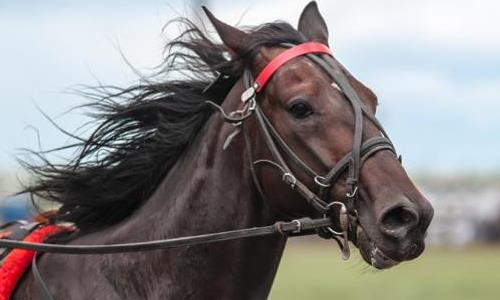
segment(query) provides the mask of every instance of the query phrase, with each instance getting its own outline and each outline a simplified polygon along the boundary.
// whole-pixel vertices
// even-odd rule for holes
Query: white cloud
[[[437,71],[426,69],[390,69],[374,72],[365,80],[374,86],[384,111],[395,112],[403,110],[414,109],[430,114],[434,114],[434,118],[450,119],[454,122],[458,122],[486,130],[492,126],[500,128],[498,120],[498,111],[500,111],[500,77],[479,81],[461,81],[455,80]]]
[[[30,103],[32,98],[54,116],[76,102],[75,98],[70,101],[61,96],[54,97],[54,92],[77,83],[93,83],[92,73],[107,83],[120,83],[136,78],[124,64],[115,47],[118,42],[133,64],[140,67],[152,67],[159,63],[164,40],[161,36],[161,28],[175,14],[168,5],[161,2],[143,8],[122,6],[101,8],[97,5],[81,9],[75,4],[55,10],[20,12],[14,14],[0,13],[0,35],[2,39],[0,50],[0,87],[2,94],[0,116],[0,138],[10,143],[1,145],[0,155],[17,147],[28,146],[33,137],[22,130],[26,124],[33,124],[46,132],[50,126],[39,115]],[[455,50],[499,58],[500,40],[497,30],[500,26],[500,1],[488,0],[473,2],[463,0],[417,1],[380,0],[376,1],[333,1],[319,0],[319,6],[330,27],[334,48],[341,47],[344,54],[355,49],[361,55],[372,45],[402,45],[394,52],[400,55],[416,44],[428,49],[441,48],[451,55]],[[486,130],[498,122],[500,78],[486,77],[480,80],[457,78],[440,70],[437,64],[418,67],[405,65],[377,66],[361,65],[357,71],[363,73],[363,80],[378,93],[382,103],[381,111],[391,117],[387,124],[395,128],[402,127],[401,139],[408,133],[416,141],[419,134],[410,121],[400,119],[401,111],[414,107],[438,121],[449,118]],[[253,25],[281,19],[295,25],[302,9],[308,1],[236,1],[228,2],[211,1],[214,14],[228,23],[236,24],[248,8],[241,25]],[[436,128],[438,136],[460,136],[446,128]],[[461,161],[459,157],[443,157],[443,163]],[[189,10],[183,3],[173,7],[183,13]],[[430,51],[421,55],[431,58],[436,54]],[[392,58],[386,53],[380,60],[387,61]],[[423,159],[412,164],[419,166],[427,162]],[[476,141],[482,143],[492,139],[484,138]]]
[[[358,1],[323,1],[319,3],[324,7],[329,23],[335,25],[334,34],[341,40],[356,44],[361,43],[383,41],[392,41],[406,43],[424,43],[438,47],[458,47],[488,52],[498,50],[500,46],[500,40],[498,30],[500,26],[500,2],[493,0],[478,1],[456,0],[445,0],[435,1],[431,0],[413,1],[380,0],[376,1]]]
[[[401,69],[389,68],[385,69],[372,70],[368,76],[367,81],[374,85],[378,91],[382,91],[390,98],[396,98],[396,96],[407,95],[406,100],[413,101],[416,99],[424,103],[436,104],[436,101],[441,102],[445,105],[456,105],[460,103],[470,105],[472,101],[476,104],[489,105],[493,105],[493,107],[500,107],[500,101],[498,101],[500,90],[500,77],[478,81],[456,80],[445,74],[433,69],[415,69],[403,68]],[[405,101],[405,98],[401,98],[400,101]]]
[[[470,50],[481,53],[497,53],[500,48],[500,35],[498,31],[500,27],[500,1],[492,0],[471,1],[467,0],[423,0],[419,1],[383,0],[372,1],[360,0],[343,1],[339,0],[319,0],[319,7],[329,26],[333,42],[352,45],[382,42],[398,42],[404,44],[413,43],[430,45],[443,48],[458,47],[463,50]],[[242,23],[250,25],[280,19],[285,20],[295,25],[302,9],[310,1],[283,1],[258,1],[248,2],[238,1],[229,3],[225,2],[214,1],[213,9],[216,15],[231,24],[237,23],[246,8]]]

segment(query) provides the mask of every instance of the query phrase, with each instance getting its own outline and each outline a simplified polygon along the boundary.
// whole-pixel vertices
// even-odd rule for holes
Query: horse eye
[[[292,114],[295,118],[299,119],[303,119],[307,117],[313,113],[312,107],[308,104],[308,103],[300,101],[302,102],[297,102],[291,105],[288,110],[290,114]]]

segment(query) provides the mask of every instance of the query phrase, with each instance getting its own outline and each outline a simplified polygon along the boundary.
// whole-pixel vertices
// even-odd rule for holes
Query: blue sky
[[[500,33],[500,2],[496,1],[409,1],[382,0],[376,1],[319,1],[319,6],[330,28],[332,47],[337,57],[348,69],[377,93],[380,101],[379,116],[402,154],[410,173],[483,173],[500,171]],[[142,1],[0,1],[0,171],[16,169],[14,157],[19,147],[38,148],[37,137],[31,126],[40,131],[43,149],[69,142],[36,110],[36,104],[65,127],[75,130],[85,119],[76,113],[62,115],[71,107],[82,103],[82,99],[63,92],[77,84],[95,84],[97,79],[105,83],[124,85],[134,81],[135,77],[123,61],[117,48],[120,48],[133,65],[146,72],[161,61],[163,43],[176,32],[161,33],[162,26],[170,19],[180,13],[188,14],[191,5],[180,1]],[[207,1],[216,16],[232,24],[252,25],[280,19],[296,24],[298,16],[306,1]]]

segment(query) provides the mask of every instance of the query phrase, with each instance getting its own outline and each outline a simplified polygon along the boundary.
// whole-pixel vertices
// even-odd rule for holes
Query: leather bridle
[[[245,90],[241,97],[243,107],[228,114],[220,106],[210,101],[206,101],[221,113],[223,120],[236,126],[236,130],[229,135],[223,147],[227,149],[232,139],[242,130],[244,134],[246,150],[254,182],[262,197],[266,197],[254,167],[262,164],[274,167],[281,172],[281,178],[289,187],[300,194],[304,200],[323,217],[315,219],[303,218],[285,222],[278,221],[274,225],[192,236],[143,242],[108,245],[60,245],[40,243],[31,243],[0,239],[0,247],[25,249],[43,252],[74,254],[96,254],[134,252],[181,247],[259,236],[279,234],[290,236],[301,235],[318,234],[322,237],[335,239],[340,245],[343,259],[349,258],[348,236],[350,232],[355,237],[358,222],[355,204],[358,194],[359,178],[361,166],[371,156],[377,152],[387,150],[396,153],[393,145],[380,123],[366,108],[333,57],[329,48],[319,43],[310,42],[298,45],[282,44],[286,50],[271,61],[253,82],[250,70],[245,70],[243,76]],[[282,65],[298,56],[305,56],[310,59],[325,71],[344,95],[353,108],[355,120],[354,136],[352,150],[336,163],[325,175],[321,175],[303,161],[279,134],[261,108],[257,98],[273,75]],[[243,124],[250,116],[254,116],[266,145],[272,155],[272,159],[260,159],[254,160],[247,127]],[[347,172],[345,201],[329,201],[330,190],[346,170]],[[317,189],[309,187],[296,176],[285,159],[284,154],[314,180]],[[363,121],[366,116],[380,131],[380,136],[370,138],[363,142]],[[32,265],[32,271],[45,299],[53,299],[37,268],[35,254]],[[340,225],[340,230],[334,228],[336,224]],[[338,210],[338,216],[334,215]]]
[[[255,170],[255,166],[262,164],[271,166],[279,170],[283,181],[292,189],[299,193],[320,215],[333,217],[334,207],[338,207],[339,214],[336,219],[340,227],[340,231],[329,226],[325,228],[322,237],[335,238],[341,247],[344,260],[349,257],[348,238],[349,231],[355,236],[358,214],[355,205],[358,194],[360,170],[365,161],[374,154],[383,150],[388,150],[396,154],[394,147],[388,136],[378,120],[370,113],[350,84],[338,63],[334,60],[330,49],[323,44],[314,42],[310,42],[297,45],[289,44],[282,44],[283,48],[288,48],[271,60],[253,80],[250,70],[246,69],[243,76],[245,89],[241,97],[243,108],[227,114],[221,107],[212,102],[208,102],[220,110],[225,121],[243,128],[250,166],[254,181],[261,195],[266,198]],[[355,124],[352,150],[348,153],[333,166],[329,166],[330,171],[325,174],[321,175],[304,162],[284,140],[260,107],[257,98],[273,75],[279,68],[289,61],[299,56],[306,56],[322,69],[333,81],[332,87],[338,87],[352,107],[354,112]],[[243,122],[254,114],[265,143],[273,159],[253,159],[248,133],[246,127],[242,126]],[[347,170],[345,201],[329,201],[330,190]],[[310,188],[296,176],[285,159],[283,154],[308,175],[317,187],[317,192]],[[373,137],[363,142],[363,122],[365,116],[380,130],[380,136]],[[230,135],[231,140],[241,129],[237,128],[234,134]]]

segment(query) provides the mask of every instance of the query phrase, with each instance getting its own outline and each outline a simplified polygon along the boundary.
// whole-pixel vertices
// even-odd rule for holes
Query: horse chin
[[[371,240],[370,238],[363,229],[360,224],[357,228],[356,237],[356,244],[363,259],[369,264],[373,267],[377,269],[387,269],[392,267],[400,263],[400,261],[394,259],[385,254],[378,246],[376,242]]]

